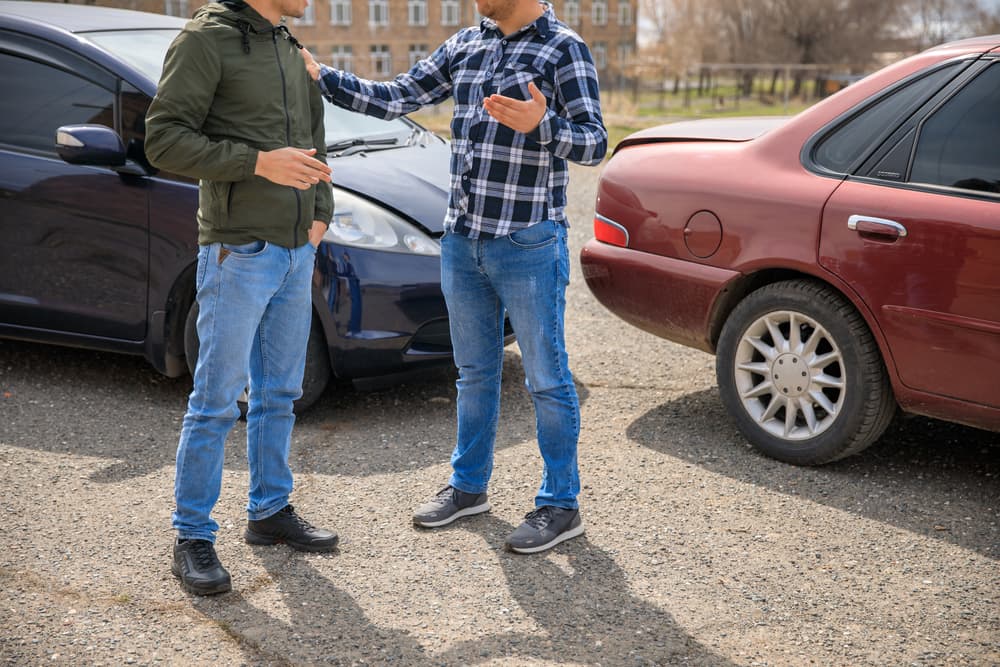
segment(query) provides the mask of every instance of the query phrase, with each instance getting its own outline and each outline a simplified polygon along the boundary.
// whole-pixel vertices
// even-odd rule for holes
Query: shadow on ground
[[[0,339],[0,443],[32,450],[96,457],[109,460],[109,464],[91,475],[91,481],[110,484],[141,476],[174,464],[175,450],[190,387],[190,377],[167,378],[157,373],[142,358]],[[318,402],[299,417],[293,437],[292,464],[297,471],[354,476],[378,475],[428,467],[448,461],[454,443],[456,370],[449,367],[432,369],[397,384],[373,390],[360,390],[345,382],[332,382]],[[505,355],[497,451],[534,438],[534,412],[524,384],[524,371],[516,348],[508,348]],[[246,471],[245,422],[237,422],[227,441],[226,468]],[[587,400],[587,388],[576,385],[582,404]]]
[[[628,438],[650,449],[684,459],[714,473],[779,492],[800,497],[913,532],[950,542],[1000,561],[1000,434],[923,417],[899,416],[876,444],[855,456],[819,468],[798,467],[771,460],[753,451],[736,429],[721,404],[716,389],[688,394],[658,406],[635,420],[627,429]]]
[[[518,608],[536,628],[531,632],[504,632],[510,617],[499,610],[494,624],[469,629],[466,639],[439,653],[428,650],[406,631],[374,625],[354,599],[303,558],[281,548],[258,551],[270,585],[281,592],[289,619],[274,618],[238,592],[205,601],[199,609],[241,643],[250,661],[261,660],[267,663],[330,662],[355,664],[470,665],[500,660],[542,661],[557,664],[687,664],[724,666],[732,664],[692,638],[664,611],[632,594],[626,578],[612,556],[582,537],[557,547],[550,556],[519,556],[502,551],[503,538],[515,527],[491,515],[482,515],[447,528],[441,532],[464,530],[481,536],[498,561],[503,574],[497,586],[505,586]]]

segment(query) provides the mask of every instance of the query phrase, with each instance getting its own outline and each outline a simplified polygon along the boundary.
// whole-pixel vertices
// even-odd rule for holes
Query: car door
[[[146,180],[109,169],[67,164],[56,155],[55,139],[58,126],[93,122],[117,129],[116,97],[120,82],[106,70],[56,45],[18,33],[1,32],[0,41],[0,143],[0,268],[0,325],[13,330],[22,327],[112,339],[141,340],[146,331],[148,264],[148,212]]]
[[[913,389],[990,406],[1000,406],[1000,113],[1000,62],[986,61],[977,64],[956,87],[930,103],[897,131],[890,142],[834,192],[824,208],[819,262],[851,285],[877,318],[902,383]]]

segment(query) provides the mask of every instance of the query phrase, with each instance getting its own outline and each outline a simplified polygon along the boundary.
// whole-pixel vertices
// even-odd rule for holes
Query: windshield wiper
[[[357,149],[351,152],[359,152],[377,150],[384,150],[395,146],[399,144],[399,137],[372,138],[352,138],[339,141],[327,145],[326,149],[328,153],[336,153],[341,154],[351,149]]]

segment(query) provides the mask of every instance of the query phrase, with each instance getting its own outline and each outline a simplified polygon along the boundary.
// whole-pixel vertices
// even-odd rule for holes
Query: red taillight
[[[596,215],[594,219],[594,236],[599,241],[624,248],[628,247],[629,238],[627,230],[622,226],[600,215]]]

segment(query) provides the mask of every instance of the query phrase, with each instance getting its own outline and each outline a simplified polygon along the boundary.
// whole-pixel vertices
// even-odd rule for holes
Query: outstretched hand
[[[320,77],[320,66],[309,51],[304,47],[300,47],[300,54],[305,62],[306,68],[310,75],[314,80],[318,80]]]
[[[484,99],[483,105],[487,112],[499,122],[519,132],[528,133],[537,128],[545,114],[547,107],[547,102],[545,97],[533,82],[528,82],[528,89],[531,96],[531,100],[519,100],[497,94],[491,95]]]

